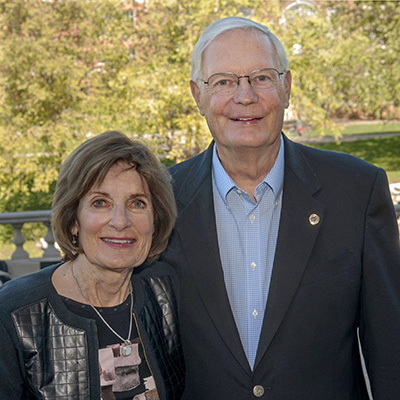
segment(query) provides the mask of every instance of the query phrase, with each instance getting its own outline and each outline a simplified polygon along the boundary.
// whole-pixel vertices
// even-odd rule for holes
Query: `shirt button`
[[[252,221],[252,223],[255,219],[256,218],[255,215],[251,214],[249,217],[250,221]]]
[[[238,195],[242,194],[242,191],[238,189],[236,190],[237,194],[240,194]]]
[[[253,309],[255,310],[252,312],[252,314],[254,318],[257,318],[258,314],[259,315],[257,311],[258,310]]]
[[[251,268],[254,270],[256,267],[256,263],[255,262],[251,262]]]
[[[263,387],[264,386],[259,385],[255,385],[253,389],[253,393],[255,397],[261,397],[263,396],[265,391]]]
[[[276,207],[280,204],[279,203],[278,201],[275,201],[275,205]]]

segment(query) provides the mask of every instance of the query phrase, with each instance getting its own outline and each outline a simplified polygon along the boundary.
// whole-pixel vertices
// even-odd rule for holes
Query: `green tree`
[[[168,162],[173,163],[189,157],[204,149],[211,139],[205,121],[199,114],[189,88],[191,52],[200,34],[213,20],[230,15],[246,16],[265,24],[281,39],[287,50],[293,75],[292,107],[304,122],[322,133],[335,127],[331,119],[338,116],[391,118],[400,107],[400,66],[396,59],[400,49],[400,3],[387,1],[319,2],[313,9],[283,8],[286,3],[275,0],[149,0],[143,3],[118,0],[0,0],[0,158],[0,212],[49,208],[52,190],[58,175],[59,166],[72,149],[89,137],[108,129],[118,129],[132,136],[144,139]]]
[[[0,186],[1,210],[12,210],[48,207],[49,189],[57,178],[59,165],[67,153],[91,133],[107,128],[107,124],[100,116],[102,110],[109,107],[104,99],[112,89],[107,84],[126,63],[129,56],[124,38],[130,21],[122,10],[119,1],[96,1],[96,7],[89,6],[87,1],[0,1],[0,52],[3,61],[0,67],[0,90],[2,102],[0,117],[1,169]],[[44,202],[33,201],[35,192],[48,199]],[[94,108],[97,115],[93,115],[93,104]]]
[[[132,29],[132,22],[121,6],[121,2],[112,0],[91,2],[80,0],[63,1],[17,0],[8,1],[0,0],[0,55],[2,59],[0,66],[0,169],[0,212],[9,211],[48,209],[51,204],[51,197],[60,164],[70,151],[89,136],[114,127],[115,115],[110,118],[108,111],[111,107],[108,100],[109,93],[113,94],[114,90],[109,84],[130,59],[130,52],[128,39]]]
[[[203,0],[199,1],[181,1],[173,0],[167,1],[156,0],[148,2],[146,7],[137,11],[137,22],[134,29],[135,53],[135,61],[126,72],[132,85],[131,107],[134,120],[130,129],[145,137],[150,137],[158,149],[174,162],[190,157],[206,147],[211,138],[204,120],[199,114],[189,89],[191,55],[195,44],[204,28],[216,19],[231,15],[243,15],[254,2],[244,0],[236,1]]]
[[[400,3],[396,1],[356,1],[354,2],[332,2],[336,12],[332,15],[332,24],[338,28],[342,45],[338,53],[338,57],[342,63],[342,71],[347,70],[342,81],[338,80],[336,90],[342,94],[341,110],[348,111],[351,115],[385,119],[399,117],[400,95],[400,66],[397,60],[400,49],[399,37],[400,33]]]

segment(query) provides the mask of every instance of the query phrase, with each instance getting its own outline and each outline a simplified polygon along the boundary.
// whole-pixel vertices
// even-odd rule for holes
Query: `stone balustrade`
[[[51,214],[51,210],[45,210],[41,211],[29,211],[5,213],[0,213],[0,224],[10,224],[14,229],[13,243],[15,244],[16,248],[10,260],[5,260],[12,278],[18,277],[38,270],[42,267],[56,262],[61,259],[60,253],[55,246],[54,238],[50,224]],[[23,245],[26,241],[21,231],[24,224],[29,222],[39,222],[44,224],[48,230],[44,239],[47,243],[47,247],[44,251],[42,258],[30,258],[29,254],[24,250]],[[395,204],[396,213],[400,226],[400,204]]]
[[[18,277],[38,270],[42,267],[51,263],[55,263],[61,259],[60,253],[55,246],[54,238],[50,223],[51,217],[51,210],[43,210],[41,211],[28,211],[4,213],[0,213],[0,224],[10,224],[14,230],[13,242],[16,248],[11,257],[11,260],[5,260],[7,264],[9,272],[12,278]],[[32,222],[36,222],[43,223],[47,228],[47,233],[44,239],[47,244],[47,248],[45,248],[43,256],[39,258],[31,258],[28,253],[24,250],[23,245],[26,240],[21,230],[25,223],[29,223]]]

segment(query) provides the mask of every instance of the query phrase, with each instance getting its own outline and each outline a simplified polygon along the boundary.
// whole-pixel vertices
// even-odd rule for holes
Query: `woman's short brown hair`
[[[84,253],[79,244],[73,245],[72,229],[77,220],[77,211],[81,198],[96,184],[101,184],[111,167],[120,162],[125,162],[132,166],[147,183],[151,197],[154,216],[154,231],[150,250],[146,263],[156,260],[162,251],[166,248],[170,234],[175,223],[176,215],[175,201],[171,184],[171,178],[169,174],[149,148],[140,142],[132,140],[120,132],[114,131],[107,131],[88,140],[76,148],[66,159],[61,168],[52,203],[52,227],[55,239],[63,252],[64,261],[75,259],[79,253]]]

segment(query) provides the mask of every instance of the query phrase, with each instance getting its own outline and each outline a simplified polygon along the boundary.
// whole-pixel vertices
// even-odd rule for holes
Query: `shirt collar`
[[[284,142],[282,134],[281,136],[280,147],[278,155],[272,168],[268,174],[258,186],[262,185],[264,183],[270,186],[276,198],[282,189],[283,185],[284,171]],[[216,147],[214,143],[213,152],[213,156],[212,160],[213,172],[216,186],[223,200],[225,200],[227,195],[233,188],[237,188],[237,185],[227,173],[221,163],[217,155]]]

